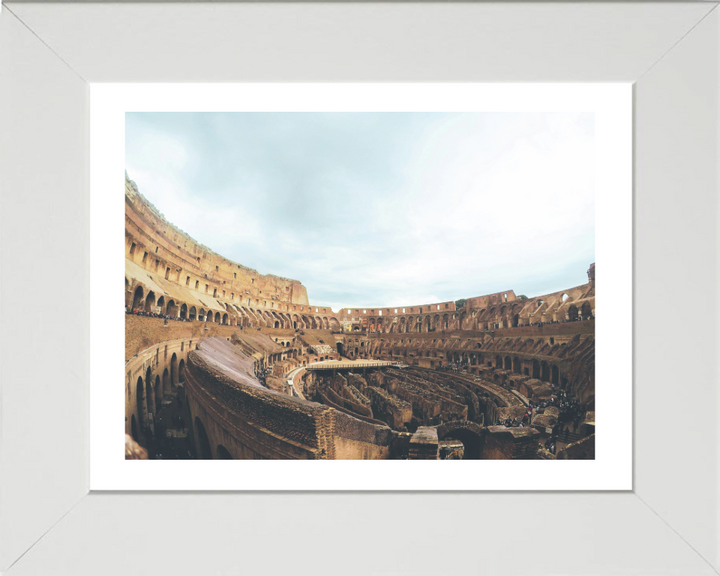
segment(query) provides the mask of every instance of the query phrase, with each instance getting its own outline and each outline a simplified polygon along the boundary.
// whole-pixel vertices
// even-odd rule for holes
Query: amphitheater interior
[[[309,302],[306,288],[297,280],[263,274],[218,255],[168,222],[126,175],[125,280],[126,437],[153,459],[594,459],[594,375],[595,269],[590,263],[587,284],[535,297],[518,296],[511,289],[462,300],[397,307],[370,307],[336,310]]]

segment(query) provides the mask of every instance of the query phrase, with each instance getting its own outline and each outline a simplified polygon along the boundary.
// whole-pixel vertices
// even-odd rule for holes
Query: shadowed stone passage
[[[463,443],[463,452],[462,459],[479,459],[483,458],[484,428],[478,423],[466,421],[455,421],[453,422],[448,422],[437,427],[437,432],[439,440],[457,440]]]
[[[260,272],[226,259],[165,220],[160,211],[149,203],[125,176],[125,367],[124,371],[125,433],[152,459],[593,459],[595,442],[595,265],[589,265],[587,283],[548,294],[529,297],[508,290],[457,300],[396,307],[370,306],[334,311],[328,306],[310,303],[302,282]]]

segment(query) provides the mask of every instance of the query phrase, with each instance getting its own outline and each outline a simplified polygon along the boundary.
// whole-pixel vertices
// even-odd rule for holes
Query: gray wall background
[[[718,528],[716,308],[717,270],[718,14],[715,3],[573,4],[216,4],[171,6],[160,4],[9,4],[0,13],[0,361],[1,401],[0,566],[10,574],[354,574],[402,575],[479,574],[713,574],[719,566]],[[243,81],[636,81],[635,226],[635,489],[633,493],[377,493],[87,494],[88,274],[87,82],[107,81]],[[691,421],[678,432],[665,424],[678,412]]]

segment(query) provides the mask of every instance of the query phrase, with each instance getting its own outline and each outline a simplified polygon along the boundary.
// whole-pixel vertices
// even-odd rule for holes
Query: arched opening
[[[222,317],[222,323],[223,325],[227,325],[228,323],[228,315],[226,312]]]
[[[482,455],[482,438],[475,432],[468,429],[459,428],[446,433],[438,440],[456,440],[462,442],[463,446],[463,454],[462,459],[481,459]]]
[[[177,356],[174,352],[171,359],[170,380],[173,388],[177,385],[178,381],[178,363]]]
[[[581,312],[583,320],[584,319],[588,319],[592,317],[592,310],[591,306],[589,302],[584,302],[581,307]]]
[[[508,370],[512,370],[512,361],[510,357],[508,356],[507,355],[504,359],[504,369],[510,371]]]
[[[562,296],[562,302],[563,302],[567,301],[569,297],[568,294],[564,293]]]
[[[154,292],[150,291],[147,296],[145,300],[145,312],[149,314],[153,312],[152,308],[155,306],[155,297]]]
[[[571,305],[568,309],[568,320],[570,321],[574,321],[578,319],[578,311],[576,306],[575,305]]]
[[[519,314],[515,314],[512,319],[512,326],[514,327],[518,327],[519,323]]]
[[[550,381],[550,374],[549,367],[547,363],[548,362],[543,361],[541,364],[541,375],[540,379],[543,381],[548,382]]]
[[[540,364],[537,360],[533,360],[532,371],[532,378],[537,379],[541,378],[540,377]]]
[[[217,455],[217,459],[224,459],[229,460],[233,459],[229,452],[224,446],[220,445],[218,445],[216,451]]]
[[[156,375],[155,380],[154,388],[155,400],[155,413],[159,413],[162,407],[163,391],[161,380],[159,375]]]
[[[342,356],[344,356],[345,352],[344,351],[344,346],[342,343],[338,342],[337,345],[337,352]]]
[[[147,427],[147,417],[145,396],[145,392],[142,377],[139,377],[136,384],[136,391],[137,411],[140,428],[143,430]]]
[[[143,296],[144,292],[142,287],[138,286],[135,291],[134,294],[132,308],[134,310],[140,309],[141,303]]]
[[[160,309],[160,311],[159,311],[161,314],[164,313],[163,306],[164,308],[165,302],[164,296],[162,296],[157,300],[156,304]]]
[[[213,322],[214,315],[212,311],[208,311],[206,314],[205,319],[207,322]],[[202,311],[201,312],[202,314]]]
[[[205,428],[198,416],[197,416],[194,421],[195,425],[195,436],[198,442],[198,459],[213,459],[209,440]]]
[[[152,386],[152,373],[150,368],[148,367],[145,380],[146,386],[146,390],[147,396],[146,405],[148,413],[154,413],[154,392]]]
[[[178,366],[179,380],[180,384],[185,382],[185,374],[184,376],[185,368],[185,364],[184,359],[181,359]]]
[[[162,379],[163,387],[162,385],[163,391],[163,396],[165,395],[169,395],[171,392],[171,390],[169,372],[167,368],[165,368]]]
[[[183,303],[180,308],[180,318],[185,319],[188,317],[188,310],[187,305]]]
[[[558,385],[559,381],[559,371],[557,366],[553,365],[551,369],[551,383],[555,385]]]
[[[136,442],[139,440],[138,433],[138,429],[136,419],[134,413],[131,418],[131,434],[133,438]]]
[[[274,324],[274,328],[280,328],[280,323],[279,321],[275,321]]]

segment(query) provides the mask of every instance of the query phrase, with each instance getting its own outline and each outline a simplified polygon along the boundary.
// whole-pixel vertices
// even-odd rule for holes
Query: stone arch
[[[578,312],[577,307],[573,304],[571,304],[568,309],[568,311],[567,316],[569,321],[574,321],[578,319]]]
[[[229,460],[233,459],[231,455],[227,449],[222,445],[218,445],[216,449],[217,459],[224,459]]]
[[[169,373],[169,371],[166,367],[163,372],[162,380],[163,396],[171,393],[171,387]]]
[[[204,426],[200,418],[196,416],[194,421],[195,429],[195,434],[198,444],[198,448],[197,453],[198,459],[213,459],[210,443]]]
[[[146,313],[152,313],[152,307],[156,306],[155,305],[155,295],[153,291],[149,291],[145,299],[145,304],[144,308]]]
[[[131,435],[136,442],[139,442],[139,438],[138,429],[136,418],[134,414],[133,414],[131,418]]]
[[[133,299],[132,308],[133,310],[140,309],[142,303],[144,292],[142,286],[137,286],[134,292]]]
[[[160,375],[156,375],[155,380],[154,388],[155,402],[155,412],[159,413],[162,406],[163,394],[163,389],[161,380]]]
[[[185,363],[184,359],[181,359],[178,366],[178,378],[180,383],[184,383],[185,381]]]
[[[188,314],[188,309],[187,304],[183,303],[180,308],[180,318],[184,319],[189,317]],[[193,308],[195,307],[191,308],[190,313],[194,316],[190,317],[190,320],[194,319],[195,309]]]
[[[483,436],[484,432],[483,428],[475,422],[469,421],[452,421],[444,423],[437,427],[438,439],[441,440],[453,438],[462,442],[464,446],[464,452],[463,459],[482,459]]]
[[[130,283],[126,275],[125,277],[125,304],[126,308],[131,305],[130,298]]]
[[[504,369],[510,371],[508,370],[512,370],[512,361],[509,355],[504,358]]]
[[[539,361],[535,360],[533,360],[532,369],[532,378],[537,379],[541,378],[540,377],[540,365]]]
[[[592,308],[589,302],[584,302],[581,307],[581,311],[582,317],[583,319],[587,319],[591,317],[592,315]]]
[[[160,313],[165,315],[165,300],[164,296],[160,296],[157,301],[156,304],[160,309]]]
[[[140,428],[143,430],[147,427],[147,417],[145,393],[144,383],[142,377],[138,377],[136,384],[136,395],[137,411]]]
[[[152,375],[152,371],[149,366],[146,371],[145,381],[146,395],[146,409],[149,414],[154,414],[154,391],[152,386],[153,380]]]
[[[542,361],[541,364],[541,375],[540,379],[545,382],[549,382],[550,380],[550,373],[549,366],[546,361]]]
[[[171,387],[174,388],[178,383],[178,359],[176,353],[173,353],[171,358],[170,369],[170,377]]]

